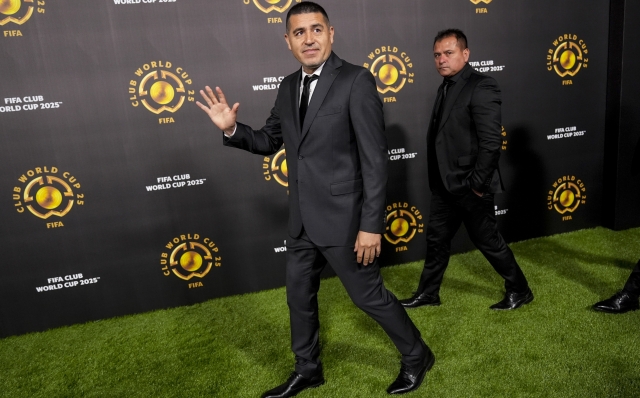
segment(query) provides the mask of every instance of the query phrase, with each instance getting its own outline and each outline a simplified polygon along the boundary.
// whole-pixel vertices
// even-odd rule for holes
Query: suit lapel
[[[325,63],[312,95],[305,117],[304,125],[302,126],[301,143],[308,133],[310,127],[318,111],[329,91],[335,79],[340,72],[338,69],[342,64],[342,62],[333,52]],[[299,126],[299,115],[296,119]]]
[[[454,103],[455,103],[458,96],[466,84],[470,75],[470,71],[471,67],[467,64],[461,73],[460,79],[448,90],[444,106],[442,115],[438,129],[438,131],[442,129],[448,118],[451,112]]]

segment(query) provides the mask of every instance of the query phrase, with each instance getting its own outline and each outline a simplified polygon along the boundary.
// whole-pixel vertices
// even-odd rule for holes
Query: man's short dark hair
[[[446,30],[439,31],[434,39],[434,46],[438,42],[446,38],[451,37],[456,37],[457,43],[459,47],[463,50],[468,48],[467,39],[465,35],[461,30],[457,29],[444,29]]]
[[[291,7],[287,14],[286,19],[286,31],[288,32],[290,27],[289,24],[289,20],[292,15],[304,14],[309,13],[321,13],[323,16],[328,26],[330,26],[329,18],[326,12],[323,7],[318,4],[314,2],[308,1],[304,1]]]

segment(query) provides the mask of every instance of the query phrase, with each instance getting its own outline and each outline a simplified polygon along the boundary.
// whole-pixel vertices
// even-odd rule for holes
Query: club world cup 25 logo
[[[34,12],[45,14],[45,1],[41,0],[0,0],[0,27],[9,24],[22,25],[28,21],[33,16]],[[10,30],[3,30],[3,37],[12,37],[23,36],[21,31],[17,29]]]
[[[174,113],[180,109],[186,100],[192,102],[194,101],[195,90],[186,89],[185,85],[191,85],[192,81],[184,68],[179,66],[174,69],[172,63],[168,61],[153,61],[143,65],[134,72],[137,78],[129,82],[129,91],[131,103],[133,107],[138,107],[141,105],[149,111],[157,115],[165,112]],[[159,118],[159,124],[172,123],[176,121],[171,117]]]
[[[253,2],[258,9],[265,13],[269,13],[273,11],[278,11],[276,12],[282,13],[287,10],[288,7],[292,4],[293,0],[253,0]],[[243,0],[245,4],[250,4],[251,0]]]
[[[214,268],[221,267],[222,258],[219,254],[219,247],[208,237],[203,238],[198,234],[186,234],[175,237],[164,246],[166,250],[161,253],[160,258],[161,270],[165,276],[173,275],[185,281],[189,281],[195,278],[191,283],[187,284],[189,288],[203,287],[205,285],[199,279],[203,278]]]
[[[492,2],[492,0],[470,0],[470,2],[476,5],[483,3],[488,4]]]
[[[587,195],[586,194],[586,188],[584,182],[572,175],[568,175],[559,178],[553,183],[551,188],[548,192],[547,203],[548,210],[554,210],[562,216],[562,221],[568,221],[573,219],[570,213],[574,213],[580,205],[586,204]]]
[[[366,62],[362,65],[368,69],[375,76],[378,92],[383,95],[388,95],[383,97],[383,102],[397,102],[396,97],[391,95],[398,93],[407,84],[412,84],[414,81],[414,73],[411,71],[413,66],[411,59],[406,52],[398,50],[398,47],[386,46],[382,46],[369,53],[367,57],[370,62]]]
[[[73,175],[67,171],[60,173],[58,167],[36,167],[20,176],[17,180],[22,184],[13,188],[13,195],[14,205],[18,213],[29,212],[33,215],[43,220],[48,220],[52,217],[62,218],[70,212],[74,206],[84,206],[84,194],[79,192],[81,185]],[[47,228],[64,227],[62,221],[47,222]]]
[[[41,1],[29,0],[0,0],[0,26],[3,26],[10,22],[18,25],[22,25],[30,19],[37,7],[37,13],[45,13],[44,9],[45,1]],[[23,3],[25,3],[23,7]]]
[[[410,242],[417,234],[423,233],[424,229],[423,217],[421,213],[415,206],[411,206],[405,202],[399,202],[388,205],[386,209],[387,213],[386,220],[386,225],[384,237],[390,243],[395,246],[395,251],[399,252],[408,250],[406,244]]]
[[[294,0],[243,0],[244,4],[248,5],[252,3],[261,11],[266,14],[273,13],[271,12],[283,13],[290,7]],[[267,22],[271,24],[272,23],[283,24],[283,19],[277,16],[267,17]],[[302,0],[295,0],[296,3],[300,3]]]
[[[579,39],[577,35],[573,34],[565,34],[560,36],[552,42],[553,47],[548,50],[546,58],[547,71],[553,71],[559,76],[565,80],[561,81],[563,85],[572,85],[573,81],[567,77],[574,77],[582,69],[588,67],[588,55],[589,51],[586,44],[583,39]]]
[[[271,157],[265,157],[262,165],[263,173],[265,180],[269,181],[273,179],[279,184],[285,187],[288,187],[288,171],[286,159],[286,154],[284,146],[276,154]]]

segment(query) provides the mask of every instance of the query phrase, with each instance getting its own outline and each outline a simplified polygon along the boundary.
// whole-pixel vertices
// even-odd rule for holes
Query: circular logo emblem
[[[274,179],[276,182],[285,187],[288,187],[288,171],[286,159],[286,154],[284,146],[272,157],[265,157],[263,164],[263,173],[267,181]]]
[[[413,83],[414,74],[409,70],[413,66],[410,58],[406,52],[400,51],[397,47],[383,46],[372,51],[368,56],[371,63],[367,62],[363,66],[370,70],[376,79],[377,88],[379,93],[384,94],[390,92],[397,93],[408,83]]]
[[[547,59],[547,69],[550,71],[555,71],[558,76],[563,77],[569,76],[573,77],[583,68],[587,68],[588,60],[586,56],[588,53],[588,49],[584,40],[580,39],[574,34],[564,34],[553,41],[553,48],[548,50]]]
[[[33,14],[35,8],[34,6],[35,0],[0,0],[0,27],[10,22],[21,25],[28,21]],[[38,7],[38,12],[43,13],[45,12],[44,8]],[[38,1],[39,6],[44,6],[44,1]],[[24,8],[22,5],[23,1],[25,4]]]
[[[221,266],[221,257],[217,255],[219,249],[214,242],[207,238],[201,239],[199,234],[186,234],[174,238],[164,247],[168,250],[162,253],[160,262],[163,267],[162,270],[165,276],[173,274],[179,278],[185,280],[189,280],[195,277],[202,278],[206,276],[212,268]]]
[[[409,206],[408,203],[396,203],[387,206],[387,210],[386,225],[384,237],[390,243],[394,245],[402,243],[407,243],[413,239],[416,233],[423,233],[424,224],[421,222],[422,216],[419,210],[414,206]]]
[[[586,189],[585,184],[574,176],[563,176],[555,181],[551,189],[548,193],[548,210],[555,209],[559,214],[572,213],[582,204],[586,204]]]
[[[194,101],[195,90],[186,90],[185,85],[193,83],[183,68],[179,67],[172,69],[172,63],[165,61],[154,61],[144,65],[135,72],[136,76],[142,78],[138,80],[131,80],[129,90],[131,95],[132,106],[136,107],[141,103],[146,109],[155,114],[159,114],[165,111],[173,113],[180,109],[185,101]]]
[[[80,205],[84,205],[84,194],[76,192],[81,186],[74,176],[68,172],[58,173],[57,167],[37,167],[24,174],[18,179],[24,185],[15,187],[13,197],[15,206],[18,212],[22,213],[26,209],[35,216],[42,219],[47,219],[52,216],[62,217],[69,213],[75,204]]]
[[[268,12],[276,11],[282,14],[291,4],[293,0],[253,0],[253,2],[259,10],[265,13],[270,13]],[[248,4],[248,0],[245,0],[245,3]]]

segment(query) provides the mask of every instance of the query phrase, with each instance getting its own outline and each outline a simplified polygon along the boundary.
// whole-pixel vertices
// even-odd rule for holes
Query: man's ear
[[[291,47],[289,40],[288,34],[285,34],[284,37],[287,44],[289,50],[292,50]]]

